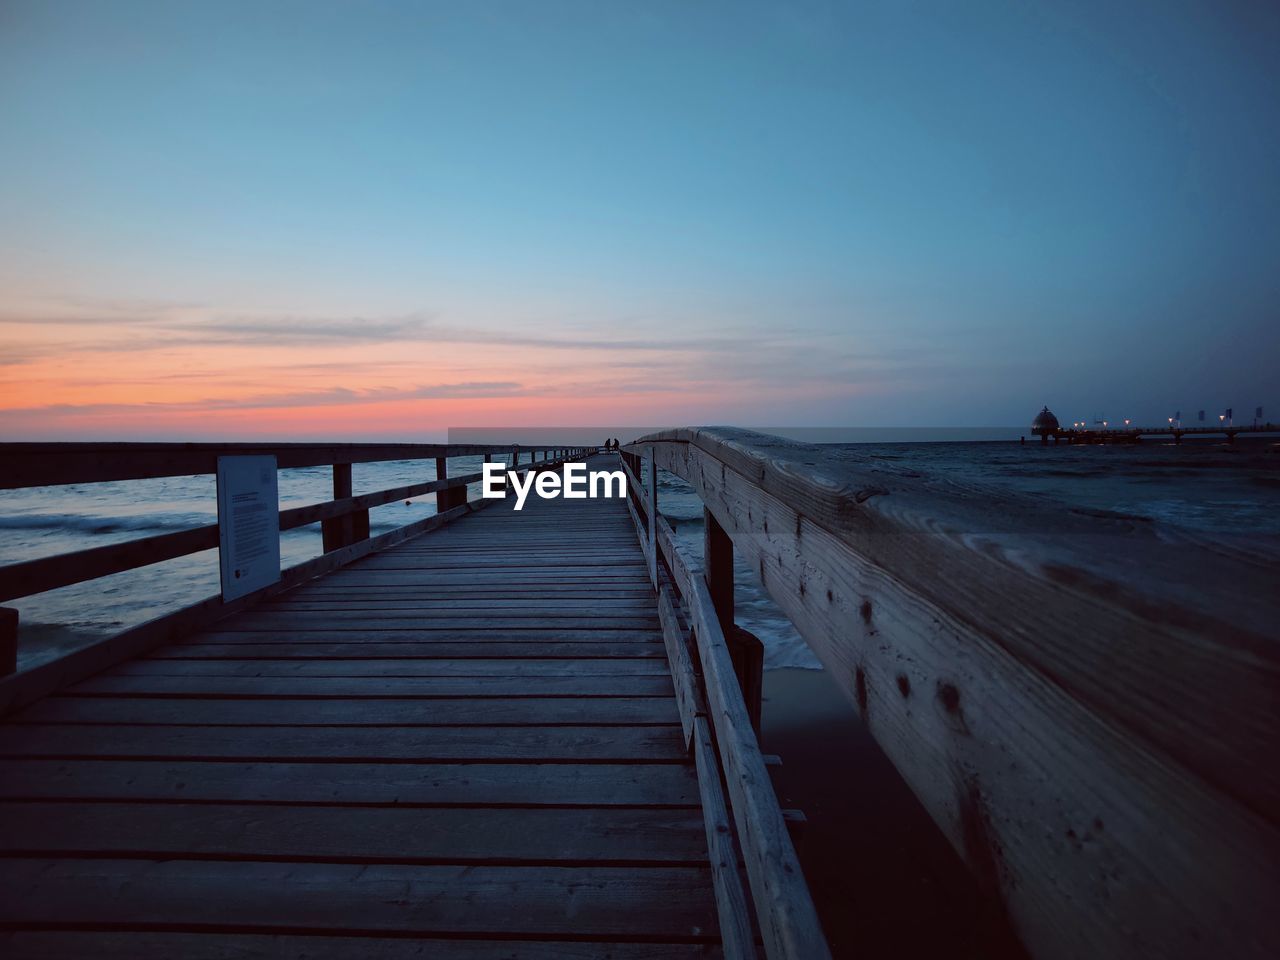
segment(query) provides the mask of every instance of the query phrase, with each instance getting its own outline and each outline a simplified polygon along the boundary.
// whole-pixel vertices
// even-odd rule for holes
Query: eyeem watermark
[[[516,492],[515,511],[521,511],[530,491],[534,490],[542,499],[553,499],[561,495],[568,499],[580,499],[604,497],[624,497],[626,493],[626,474],[622,471],[591,471],[589,477],[585,463],[565,463],[563,480],[556,472],[526,473],[522,484],[519,472],[504,469],[502,464],[484,463],[482,497],[489,499],[503,499],[506,495],[506,483]]]

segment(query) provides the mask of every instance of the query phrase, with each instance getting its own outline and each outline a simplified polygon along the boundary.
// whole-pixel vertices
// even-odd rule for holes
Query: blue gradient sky
[[[1280,6],[1244,3],[567,3],[420,4],[41,2],[0,1],[0,433],[7,435],[136,435],[330,432],[409,435],[467,422],[732,422],[764,424],[1020,424],[1047,402],[1066,420],[1098,412],[1149,420],[1199,407],[1280,410],[1280,67]]]

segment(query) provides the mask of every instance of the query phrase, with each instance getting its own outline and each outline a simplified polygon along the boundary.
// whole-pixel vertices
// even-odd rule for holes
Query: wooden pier
[[[425,536],[344,542],[326,533],[329,558],[360,550],[364,555],[326,570],[325,558],[249,603],[206,602],[73,656],[0,679],[0,691],[14,712],[0,727],[0,948],[5,957],[529,957],[534,958],[823,957],[826,947],[737,686],[721,688],[724,639],[712,626],[688,633],[697,618],[672,581],[657,582],[624,499],[530,500],[519,513],[507,502],[466,501],[466,482],[439,465],[433,493],[453,492]],[[139,559],[139,551],[63,557],[60,569],[32,563],[0,570],[0,591],[7,597],[55,577],[70,581]],[[115,455],[61,468],[61,477],[182,470],[194,462],[161,450],[127,462]],[[368,509],[351,497],[350,472],[338,465],[333,504],[311,510],[312,522]],[[35,479],[42,468],[11,448],[9,484]],[[513,457],[534,470],[554,469],[581,450]],[[618,457],[593,455],[592,467],[619,469]],[[336,454],[312,449],[303,461]]]
[[[334,500],[280,512],[280,529],[323,523],[326,552],[244,600],[212,598],[0,681],[0,920],[5,956],[360,957],[826,957],[826,946],[755,736],[758,652],[733,624],[733,555],[742,557],[831,674],[1032,957],[1268,958],[1280,954],[1274,904],[1280,896],[1280,542],[1272,535],[1205,536],[1106,511],[1045,509],[1045,502],[911,471],[879,459],[724,427],[653,433],[604,458],[589,451],[395,445],[0,445],[0,488],[212,472],[220,455],[271,452],[281,467],[333,465]],[[479,475],[451,475],[446,458],[485,455],[540,472],[581,457],[626,471],[626,499],[528,501],[524,511],[467,493]],[[218,545],[215,526],[0,568],[0,603]],[[658,509],[658,467],[685,481],[706,507],[703,557],[690,557]],[[434,480],[353,496],[351,462],[436,458]],[[437,516],[369,537],[368,509],[426,493],[440,497]]]

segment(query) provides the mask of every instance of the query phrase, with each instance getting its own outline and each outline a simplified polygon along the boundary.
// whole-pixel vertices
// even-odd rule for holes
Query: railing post
[[[369,537],[369,514],[367,509],[321,521],[323,549],[326,553],[352,544]],[[352,467],[351,463],[333,464],[333,499],[338,500],[353,497]]]
[[[17,639],[19,619],[19,611],[15,608],[0,607],[0,676],[6,676],[16,672],[17,660]]]
[[[657,469],[654,446],[649,446],[649,453],[648,532],[650,552],[649,557],[649,571],[654,590],[658,589],[657,564],[657,557],[659,549],[657,542]]]
[[[703,550],[705,577],[716,614],[722,629],[726,636],[730,633],[734,622],[734,577],[732,540],[710,511],[704,507],[704,546]]]
[[[459,487],[437,490],[437,511],[441,513],[453,508],[467,503],[467,489],[464,485]],[[447,457],[436,457],[436,474],[437,480],[444,480],[448,478]]]
[[[760,735],[763,685],[763,643],[756,637],[734,623],[734,573],[732,540],[710,511],[704,507],[704,561],[705,577],[716,616],[722,629],[750,720],[758,739]]]

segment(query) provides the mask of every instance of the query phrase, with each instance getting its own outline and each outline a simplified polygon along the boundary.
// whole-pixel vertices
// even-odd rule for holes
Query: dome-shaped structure
[[[1059,422],[1055,415],[1045,406],[1042,410],[1034,419],[1032,425],[1032,434],[1039,436],[1050,436],[1060,429]]]

